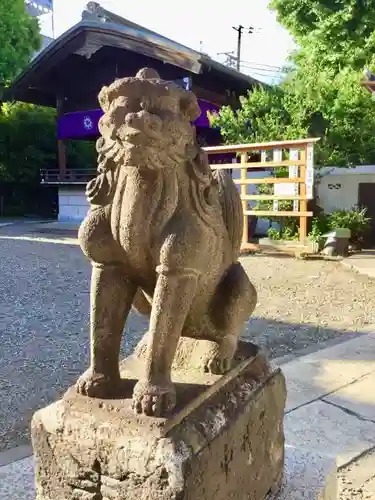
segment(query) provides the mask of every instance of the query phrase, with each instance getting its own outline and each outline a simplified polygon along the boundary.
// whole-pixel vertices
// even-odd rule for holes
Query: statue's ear
[[[196,96],[190,92],[185,92],[181,98],[180,103],[180,108],[182,113],[186,116],[188,120],[192,122],[196,120],[200,116],[201,112],[200,108],[198,104]]]
[[[107,112],[109,108],[109,88],[106,86],[104,86],[99,93],[98,98],[99,103],[101,107],[104,112]]]

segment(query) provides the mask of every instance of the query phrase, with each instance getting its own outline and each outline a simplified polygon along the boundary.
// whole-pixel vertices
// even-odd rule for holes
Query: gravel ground
[[[255,342],[265,347],[272,357],[278,357],[334,339],[344,334],[348,335],[370,330],[370,325],[375,325],[375,280],[359,274],[343,266],[338,262],[318,260],[298,260],[287,257],[274,257],[258,254],[259,255],[244,258],[243,263],[258,292],[258,304],[253,317],[248,323],[246,335],[255,338]]]
[[[29,421],[35,410],[58,398],[88,365],[88,319],[90,266],[74,243],[45,235],[38,240],[30,241],[31,226],[17,224],[0,228],[0,451],[29,442]],[[368,329],[370,324],[375,324],[375,282],[356,274],[337,263],[317,261],[302,261],[258,255],[244,258],[243,262],[258,291],[259,301],[254,317],[247,324],[246,335],[267,348],[272,357],[279,357],[309,347],[319,348],[324,341]],[[144,319],[133,314],[127,324],[123,345],[123,356],[131,350],[148,326]]]

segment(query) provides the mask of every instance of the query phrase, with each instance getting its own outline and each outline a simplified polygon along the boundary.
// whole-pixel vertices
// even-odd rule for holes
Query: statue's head
[[[200,112],[196,97],[192,93],[180,88],[173,83],[161,80],[157,72],[151,69],[141,69],[135,77],[130,77],[118,80],[109,86],[103,88],[99,95],[99,101],[104,113],[99,123],[99,127],[102,137],[98,140],[97,147],[99,155],[99,169],[107,170],[108,162],[121,163],[136,167],[160,168],[179,165],[186,160],[191,146],[195,143],[195,127],[190,124],[199,116]]]

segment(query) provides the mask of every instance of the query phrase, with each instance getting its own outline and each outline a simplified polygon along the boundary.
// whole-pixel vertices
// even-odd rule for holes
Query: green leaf
[[[32,56],[41,46],[41,39],[38,21],[26,12],[24,0],[0,0],[0,83],[5,84],[15,77],[18,73],[26,67]]]
[[[22,103],[3,104],[0,110],[0,181],[39,184],[40,180],[40,170],[47,168],[57,168],[56,125],[56,113],[54,109],[40,107]],[[95,143],[83,141],[68,141],[67,164],[69,168],[92,168],[96,163]]]

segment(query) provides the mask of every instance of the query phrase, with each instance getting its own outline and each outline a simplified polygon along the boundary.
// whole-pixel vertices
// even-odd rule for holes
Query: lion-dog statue
[[[176,392],[171,380],[171,369],[180,336],[213,341],[216,347],[203,367],[214,375],[229,371],[243,325],[255,308],[257,298],[255,289],[238,260],[243,226],[242,206],[238,192],[230,176],[223,171],[212,173],[206,155],[197,144],[195,127],[191,124],[200,116],[200,109],[194,94],[160,78],[155,70],[144,68],[134,77],[121,78],[100,91],[99,101],[104,113],[99,124],[101,136],[97,142],[98,160],[98,176],[88,183],[86,193],[91,207],[79,230],[80,247],[92,263],[91,294],[91,366],[79,379],[76,385],[78,393],[94,397],[109,397],[120,383],[119,358],[120,346],[125,323],[132,306],[140,313],[149,315],[148,343],[144,378],[136,384],[133,394],[133,407],[136,413],[159,417],[176,407]]]

